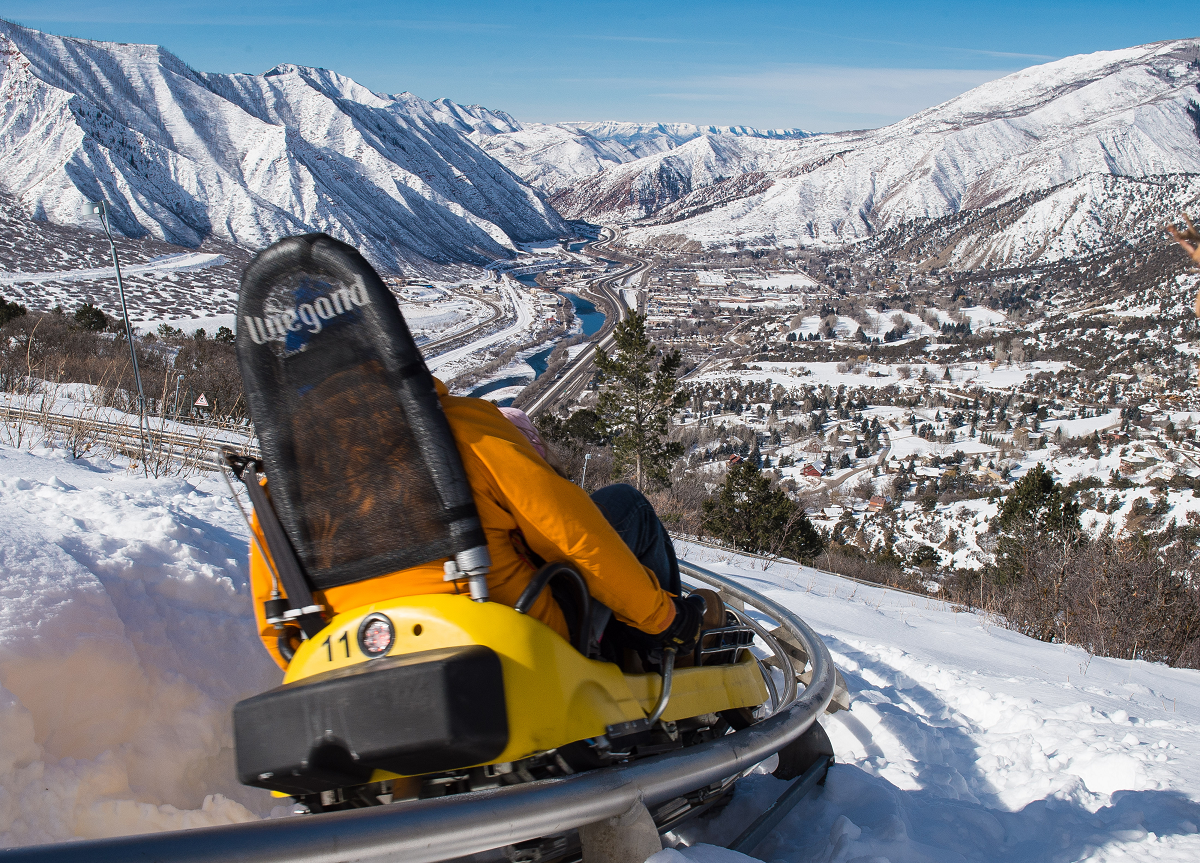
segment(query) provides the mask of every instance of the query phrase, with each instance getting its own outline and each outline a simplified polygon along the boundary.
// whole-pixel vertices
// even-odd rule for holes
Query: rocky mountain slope
[[[409,94],[383,97],[334,72],[284,64],[262,75],[199,73],[160,47],[67,39],[0,21],[0,190],[13,195],[33,216],[61,224],[78,223],[81,200],[102,196],[112,202],[113,225],[128,237],[148,236],[193,247],[209,237],[255,248],[289,234],[323,230],[358,247],[382,269],[425,272],[465,264],[481,265],[512,253],[516,242],[550,239],[567,231],[561,219],[533,190],[476,145],[469,135],[513,129],[516,123],[500,113],[463,110],[449,102],[430,103]]]
[[[553,124],[519,124],[519,128],[497,133],[481,128],[475,138],[484,149],[532,185],[550,194],[562,192],[576,182],[592,177],[605,169],[659,154],[667,154],[694,141],[724,141],[730,139],[796,140],[808,137],[812,134],[799,129],[761,130],[743,126],[701,126],[680,123],[642,124],[623,122],[581,122]]]
[[[1130,233],[1153,229],[1162,215],[1176,213],[1200,191],[1196,177],[1200,172],[1200,40],[1180,40],[1068,58],[1009,75],[883,129],[780,140],[750,137],[698,138],[671,150],[610,167],[557,192],[550,200],[567,217],[630,224],[626,236],[633,244],[670,245],[693,240],[706,246],[834,244],[865,239],[895,228],[910,242],[923,223],[934,222],[943,239],[927,248],[928,256],[958,266],[1010,266],[1055,259],[1129,240]]]

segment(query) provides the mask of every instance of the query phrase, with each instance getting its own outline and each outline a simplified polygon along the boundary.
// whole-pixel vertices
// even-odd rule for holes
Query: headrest
[[[273,504],[314,590],[355,582],[487,546],[461,460],[429,372],[390,290],[357,250],[322,233],[282,239],[258,255],[244,272],[240,290],[236,347],[250,413],[260,441]]]

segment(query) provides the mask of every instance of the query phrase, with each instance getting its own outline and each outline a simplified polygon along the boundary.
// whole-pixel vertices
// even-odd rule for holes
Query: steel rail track
[[[0,863],[63,863],[80,860],[98,863],[349,863],[353,861],[403,860],[407,863],[436,863],[570,830],[620,816],[638,803],[653,807],[747,770],[802,735],[825,710],[833,696],[835,672],[828,650],[811,628],[797,615],[771,599],[700,566],[680,560],[684,574],[742,602],[776,622],[807,649],[811,664],[811,682],[799,693],[795,684],[771,716],[751,727],[687,749],[674,751],[629,764],[497,789],[361,809],[174,832],[56,844],[0,851]]]
[[[140,458],[141,440],[138,428],[122,422],[72,414],[64,414],[5,405],[0,405],[0,422],[25,422],[39,426],[44,429],[80,439],[86,446],[105,445],[130,458]],[[196,433],[154,428],[155,418],[151,417],[148,434],[149,442],[158,457],[216,469],[221,465],[214,451],[217,446],[227,446],[255,457],[261,457],[260,449],[254,439],[231,429],[206,429]]]
[[[701,546],[732,555],[752,558],[773,563],[805,569],[862,585],[905,594],[929,601],[938,602],[954,605],[958,604],[932,593],[915,591],[881,582],[876,582],[843,574],[783,557],[766,555],[744,551],[707,540],[686,535],[671,533],[672,538],[676,541]]]

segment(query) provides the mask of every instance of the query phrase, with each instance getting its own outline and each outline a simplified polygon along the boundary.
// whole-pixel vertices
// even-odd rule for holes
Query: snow
[[[804,800],[754,853],[760,859],[796,861],[888,861],[1195,860],[1200,852],[1200,792],[1193,781],[1200,763],[1194,740],[1200,718],[1200,673],[1142,662],[1091,657],[1081,649],[1041,643],[999,627],[985,617],[914,595],[848,582],[835,576],[781,562],[768,566],[702,546],[682,546],[681,555],[740,580],[800,613],[824,639],[852,691],[852,709],[822,719],[838,755],[824,789]],[[727,844],[787,786],[770,776],[757,775],[744,780],[723,816],[679,831],[689,843]],[[747,858],[707,846],[680,849],[685,860],[733,863]],[[655,863],[678,861],[677,853],[664,852]]]
[[[822,719],[838,753],[826,785],[798,806],[754,853],[760,859],[788,861],[887,861],[1195,860],[1200,853],[1200,795],[1193,780],[1200,767],[1200,672],[1088,655],[1078,648],[1036,642],[931,598],[853,583],[828,573],[680,543],[680,555],[734,577],[800,613],[825,640],[853,695],[852,708]],[[233,503],[214,477],[147,479],[107,462],[68,459],[59,449],[17,450],[0,445],[0,658],[0,846],[227,823],[272,815],[272,799],[235,783],[230,748],[230,708],[236,700],[276,684],[281,677],[255,637],[245,577],[247,534]],[[682,845],[655,858],[656,863],[732,863],[748,859],[713,846],[728,843],[784,789],[784,783],[760,772],[746,778],[719,816],[695,821],[670,836]]]
[[[163,257],[141,264],[127,264],[121,268],[123,276],[185,272],[223,264],[227,259],[220,254],[197,253],[183,253]],[[113,267],[103,268],[90,268],[32,273],[0,271],[0,284],[29,284],[40,285],[45,282],[93,281],[102,278],[116,278]]]
[[[538,313],[529,295],[519,290],[519,284],[506,277],[502,280],[501,290],[515,311],[514,321],[498,331],[463,346],[432,357],[426,357],[426,363],[431,372],[460,363],[475,353],[489,346],[513,340],[528,331],[538,318]]]
[[[212,315],[194,318],[146,318],[143,311],[143,325],[134,329],[144,332],[155,332],[158,323],[167,323],[189,335],[193,335],[198,329],[204,329],[207,335],[212,336],[222,326],[236,332],[237,326],[237,316],[233,314]],[[131,318],[135,315],[131,309]]]
[[[805,138],[810,134],[801,130],[760,130],[742,126],[733,127],[701,126],[690,124],[644,124],[613,122],[584,122],[548,125],[532,123],[498,133],[482,131],[472,136],[483,149],[527,182],[550,194],[561,191],[577,180],[597,174],[606,168],[632,161],[651,154],[666,152],[702,136],[756,137],[778,139]]]
[[[821,285],[805,273],[797,271],[793,272],[782,273],[759,279],[741,279],[746,285],[765,291],[783,293],[792,293],[811,288],[817,288]]]
[[[898,386],[902,389],[919,389],[926,385],[919,380],[923,367],[929,371],[935,388],[945,388],[943,377],[947,365],[932,362],[924,364],[907,361],[894,364],[863,362],[844,372],[838,370],[839,362],[813,362],[759,361],[737,372],[721,366],[706,367],[688,377],[689,381],[699,383],[724,382],[734,378],[743,381],[764,382],[768,380],[786,387],[800,385],[863,388]],[[992,368],[990,363],[963,363],[950,365],[951,383],[957,388],[967,383],[994,391],[1008,391],[1040,372],[1057,373],[1067,367],[1064,363],[1052,361],[1036,361],[1017,364],[1005,363]],[[849,332],[853,322],[851,318],[838,317],[839,332]],[[806,334],[811,324],[816,332],[815,317],[807,317],[799,331]],[[901,365],[909,369],[909,378],[901,380],[897,371]]]
[[[947,234],[946,264],[956,267],[1007,266],[1054,261],[1146,233],[1147,227],[1181,211],[1200,191],[1200,158],[1189,108],[1200,72],[1193,62],[1197,41],[1180,40],[1073,57],[1027,69],[984,84],[957,98],[882,129],[776,140],[754,136],[701,138],[587,176],[555,194],[554,203],[567,217],[626,224],[625,241],[640,248],[677,242],[680,235],[711,248],[820,246],[861,240],[915,219],[936,219],[1016,201],[1011,217],[993,225],[963,221],[958,235]],[[746,176],[758,172],[764,180],[752,183]]]
[[[240,787],[234,777],[230,709],[233,702],[278,684],[281,676],[255,637],[246,581],[247,534],[234,505],[215,480],[145,479],[102,461],[71,461],[61,449],[24,452],[0,445],[0,597],[0,847],[244,821],[270,813],[274,805],[266,793]]]

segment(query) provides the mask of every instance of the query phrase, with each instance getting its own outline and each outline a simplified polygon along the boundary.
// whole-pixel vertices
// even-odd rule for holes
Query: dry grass
[[[28,314],[0,327],[0,441],[25,450],[42,445],[64,448],[72,457],[130,458],[131,468],[151,476],[187,475],[206,468],[220,432],[232,432],[245,439],[251,435],[232,345],[186,337],[137,339],[135,344],[146,397],[146,417],[139,434],[136,390],[127,341],[119,333],[86,331],[65,314]],[[203,417],[188,416],[188,401],[202,391],[215,409]],[[175,404],[175,387],[179,380],[181,405]]]

